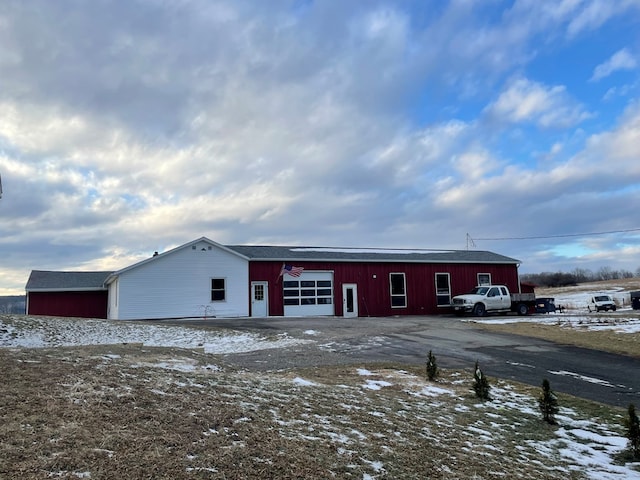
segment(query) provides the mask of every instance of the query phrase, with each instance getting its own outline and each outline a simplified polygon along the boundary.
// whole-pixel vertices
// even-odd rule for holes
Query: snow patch
[[[294,383],[301,386],[316,386],[318,385],[314,382],[304,379],[300,377],[297,377],[293,379],[293,381]]]

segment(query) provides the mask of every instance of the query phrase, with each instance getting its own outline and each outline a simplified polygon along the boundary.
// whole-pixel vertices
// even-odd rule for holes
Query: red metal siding
[[[107,311],[108,295],[107,291],[93,291],[89,292],[28,292],[28,310],[26,314],[35,315],[93,318],[107,318]]]
[[[521,282],[520,287],[520,293],[535,293],[535,285],[530,283]]]
[[[467,292],[477,285],[477,273],[489,273],[493,284],[505,284],[514,292],[518,291],[517,265],[473,264],[364,263],[308,262],[291,262],[297,266],[301,266],[310,271],[334,271],[334,283],[333,287],[335,315],[342,316],[342,283],[356,283],[358,290],[358,311],[360,316],[381,316],[434,314],[448,312],[447,308],[437,306],[435,287],[435,273],[450,273],[451,296]],[[284,314],[283,303],[282,278],[278,277],[283,262],[261,262],[251,261],[249,268],[250,281],[269,281],[269,316],[280,316]],[[389,273],[405,273],[407,304],[405,308],[391,308]]]

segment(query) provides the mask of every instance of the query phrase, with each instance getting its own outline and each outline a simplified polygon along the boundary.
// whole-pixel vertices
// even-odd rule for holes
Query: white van
[[[613,299],[610,295],[603,294],[599,294],[591,297],[589,302],[588,307],[589,312],[593,311],[598,312],[603,311],[616,311],[616,305]]]

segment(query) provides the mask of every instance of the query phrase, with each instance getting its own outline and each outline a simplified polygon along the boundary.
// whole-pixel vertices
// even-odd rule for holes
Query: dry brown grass
[[[552,296],[568,292],[574,293],[583,292],[597,292],[601,290],[618,289],[622,291],[636,291],[640,290],[640,277],[631,278],[584,283],[574,286],[547,288],[536,288],[536,293],[538,297]]]
[[[505,324],[486,324],[478,323],[477,326],[490,330],[539,338],[562,344],[567,344],[640,358],[640,333],[622,333],[611,330],[605,330],[595,331],[587,328],[599,323],[606,326],[614,325],[622,318],[636,318],[640,317],[640,312],[632,311],[600,314],[592,313],[588,314],[585,304],[583,313],[589,317],[580,316],[570,313],[558,315],[559,320],[556,324],[540,323],[533,319],[529,322],[521,322]],[[621,291],[631,291],[640,290],[640,278],[630,278],[611,281],[591,282],[573,286],[554,288],[536,288],[537,297],[556,297],[562,295],[580,293],[595,293],[599,291],[617,289]]]
[[[325,367],[302,371],[259,374],[204,366],[224,364],[220,358],[188,350],[123,345],[48,349],[0,349],[0,368],[3,373],[3,388],[0,394],[2,421],[0,429],[0,478],[23,479],[61,478],[122,479],[248,479],[403,478],[528,479],[583,478],[579,470],[567,470],[567,459],[539,454],[538,447],[554,437],[554,429],[544,424],[536,414],[527,414],[498,402],[479,403],[471,394],[469,372],[446,372],[437,385],[452,392],[429,398],[420,392],[426,386],[421,369],[400,371],[396,368],[370,368],[375,375],[364,377],[352,367]],[[495,394],[527,403],[536,390],[497,382]],[[368,379],[390,383],[379,391],[362,387]],[[195,366],[193,372],[160,367],[168,363]],[[314,382],[314,386],[294,381],[298,375]],[[607,409],[608,422],[620,413]]]
[[[502,324],[489,324],[477,323],[476,326],[489,330],[521,335],[548,340],[561,344],[567,344],[640,358],[640,333],[618,333],[610,330],[600,331],[592,331],[573,326],[569,328],[561,322],[555,325],[543,324],[533,321]]]

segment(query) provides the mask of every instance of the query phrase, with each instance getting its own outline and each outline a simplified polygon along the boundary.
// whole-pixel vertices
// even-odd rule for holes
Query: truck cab
[[[476,286],[472,291],[467,294],[452,297],[452,304],[454,309],[454,313],[461,315],[465,313],[472,313],[477,316],[482,316],[489,312],[503,312],[510,311],[512,304],[510,292],[506,286],[498,285]]]

